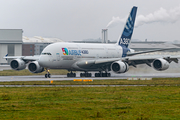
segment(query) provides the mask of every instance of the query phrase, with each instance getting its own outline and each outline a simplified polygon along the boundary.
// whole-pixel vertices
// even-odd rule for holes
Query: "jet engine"
[[[154,69],[158,70],[159,71],[165,70],[169,68],[169,62],[164,59],[160,58],[159,59],[155,59],[153,62],[153,65]]]
[[[112,63],[111,66],[111,70],[115,72],[116,73],[124,73],[128,71],[129,69],[129,65],[127,63],[120,61],[116,61]]]
[[[36,61],[32,61],[34,62],[29,63],[28,68],[29,71],[33,73],[40,73],[44,71],[44,68],[40,66],[38,62]]]
[[[15,70],[22,70],[26,68],[26,63],[21,59],[15,59],[11,61],[10,64],[11,68]]]

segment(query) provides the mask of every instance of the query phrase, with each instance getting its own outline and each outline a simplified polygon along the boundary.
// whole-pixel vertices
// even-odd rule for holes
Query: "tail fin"
[[[133,7],[126,22],[123,32],[121,36],[118,40],[117,42],[118,44],[119,45],[123,47],[128,48],[129,43],[130,43],[133,32],[135,21],[137,9],[137,7],[133,6]]]

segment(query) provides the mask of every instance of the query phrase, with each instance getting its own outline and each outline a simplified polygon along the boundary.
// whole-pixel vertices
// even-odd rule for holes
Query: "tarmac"
[[[26,76],[0,76],[0,82],[11,81],[52,81],[50,80],[57,81],[55,80],[59,81],[66,80],[83,79],[88,79],[99,80],[103,80],[112,79],[110,80],[116,79],[120,79],[137,78],[175,78],[180,77],[180,74],[178,73],[153,73],[139,74],[135,73],[137,74],[131,74],[126,73],[122,74],[114,74],[110,77],[85,77],[87,78],[83,77],[84,78],[80,77],[79,77],[78,73],[76,78],[72,77],[66,77],[66,75],[51,75],[51,78],[45,78],[44,75],[40,75]]]
[[[65,75],[51,75],[51,78],[45,78],[44,75],[40,75],[26,76],[0,76],[0,82],[11,81],[52,81],[50,80],[57,81],[67,80],[82,79],[86,79],[99,80],[103,80],[112,79],[110,80],[116,79],[120,79],[137,78],[175,78],[180,77],[180,63],[179,65],[175,64],[173,66],[173,63],[171,68],[166,71],[156,71],[151,68],[142,66],[140,66],[137,68],[131,68],[128,72],[120,74],[116,74],[112,72],[111,73],[111,77],[94,77],[94,72],[92,73],[92,77],[88,77],[84,78],[80,77],[80,72],[77,72],[76,75],[78,77],[68,77]],[[0,70],[6,70],[11,69],[11,67],[7,65],[0,65]]]

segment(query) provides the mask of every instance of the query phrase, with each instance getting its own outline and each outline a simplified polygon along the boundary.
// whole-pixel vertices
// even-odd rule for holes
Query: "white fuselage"
[[[91,60],[91,59],[95,60],[99,59],[116,58],[121,58],[122,54],[122,47],[116,44],[99,44],[81,43],[71,43],[59,42],[61,43],[56,43],[48,45],[42,52],[42,55],[41,53],[38,63],[43,67],[53,69],[63,69],[72,70],[73,68],[73,66],[76,62],[86,60]],[[85,70],[83,69],[77,69],[76,67],[76,70]]]

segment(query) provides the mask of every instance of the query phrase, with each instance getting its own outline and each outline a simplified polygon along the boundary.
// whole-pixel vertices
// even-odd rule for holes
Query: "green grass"
[[[44,75],[47,73],[45,71],[41,73],[36,74],[38,73],[32,73],[28,71],[30,70],[25,69],[25,70],[18,71],[14,70],[8,70],[0,71],[0,76],[18,76],[33,75]],[[53,75],[65,75],[69,72],[66,70],[50,70],[50,73]]]
[[[72,87],[62,88],[58,87],[54,88],[0,88],[0,113],[1,119],[49,119],[53,119],[67,120],[76,119],[80,120],[85,119],[92,120],[90,119],[107,120],[113,119],[116,120],[160,120],[158,119],[166,120],[175,119],[180,120],[180,88],[176,86],[156,86],[152,87],[148,86],[149,87],[99,87],[101,88],[93,87]]]

